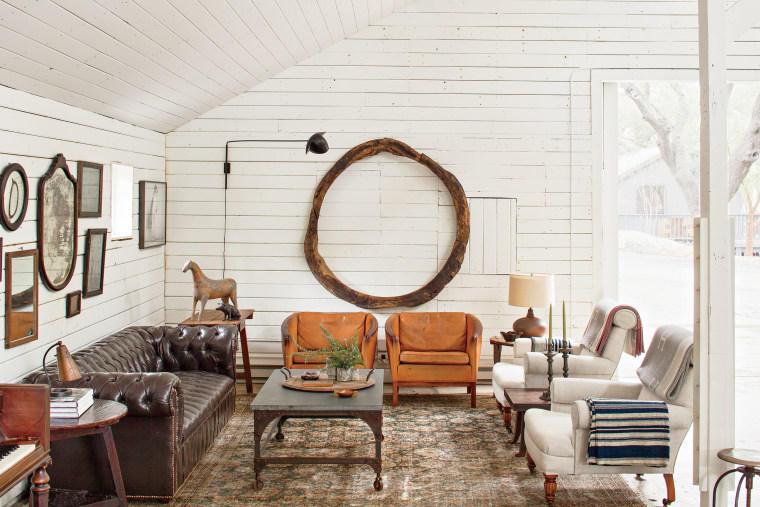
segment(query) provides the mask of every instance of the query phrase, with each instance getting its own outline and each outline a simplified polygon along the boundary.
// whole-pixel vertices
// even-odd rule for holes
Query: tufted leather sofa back
[[[143,328],[131,327],[116,332],[92,344],[88,347],[71,354],[74,360],[83,372],[97,372],[140,373],[160,371],[158,367],[158,355],[147,339],[151,334],[149,330],[158,328]],[[49,368],[50,372],[55,368]]]

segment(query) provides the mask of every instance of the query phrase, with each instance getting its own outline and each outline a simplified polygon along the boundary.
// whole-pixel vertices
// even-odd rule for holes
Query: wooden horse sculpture
[[[211,299],[221,298],[225,304],[229,304],[230,298],[235,307],[237,307],[237,289],[235,280],[230,278],[215,280],[210,279],[204,275],[199,267],[195,262],[188,260],[184,265],[182,271],[186,272],[188,269],[192,271],[194,286],[192,311],[191,318],[199,320],[207,302]],[[195,310],[199,300],[201,303],[200,311],[196,319]]]

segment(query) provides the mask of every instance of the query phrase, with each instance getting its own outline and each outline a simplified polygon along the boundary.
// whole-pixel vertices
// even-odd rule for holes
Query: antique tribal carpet
[[[384,489],[378,492],[373,489],[374,471],[367,465],[275,465],[266,467],[260,475],[265,484],[260,492],[253,491],[253,417],[248,408],[252,395],[238,396],[235,414],[204,458],[190,475],[169,505],[210,507],[240,505],[347,506],[379,505],[456,506],[545,506],[542,473],[530,474],[524,458],[513,457],[519,445],[508,443],[509,438],[492,396],[478,396],[478,409],[469,408],[469,395],[400,395],[398,407],[392,407],[386,395],[384,411],[383,475]],[[264,454],[291,455],[374,455],[372,434],[364,423],[354,420],[316,420],[294,419],[284,423],[285,441],[273,441]],[[618,475],[559,476],[555,506],[640,506],[645,505]],[[154,505],[147,502],[134,502],[140,505]]]

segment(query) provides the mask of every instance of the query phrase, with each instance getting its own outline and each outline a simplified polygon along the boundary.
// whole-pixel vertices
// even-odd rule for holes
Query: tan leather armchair
[[[281,327],[283,356],[285,367],[290,368],[296,368],[303,369],[324,367],[325,362],[323,356],[313,356],[306,362],[306,353],[300,352],[295,343],[308,350],[314,350],[329,346],[328,342],[322,337],[321,324],[335,339],[342,340],[350,339],[356,330],[359,340],[359,348],[363,361],[362,368],[373,368],[377,344],[377,337],[378,325],[376,318],[371,314],[362,312],[350,313],[329,313],[301,312],[292,314],[286,318]]]
[[[409,313],[405,312],[391,315],[385,325],[387,346],[393,385],[393,405],[398,406],[398,386],[467,386],[467,392],[471,394],[471,406],[476,407],[476,383],[481,347],[482,324],[474,315],[457,312]]]

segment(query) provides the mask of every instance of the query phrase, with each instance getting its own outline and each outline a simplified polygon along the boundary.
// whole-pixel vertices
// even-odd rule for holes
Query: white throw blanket
[[[599,355],[603,354],[606,345],[612,328],[615,313],[621,310],[629,310],[635,315],[636,319],[634,326],[628,329],[625,342],[625,352],[633,356],[638,356],[644,352],[642,326],[640,317],[636,309],[627,305],[621,305],[610,299],[603,299],[595,304],[589,322],[582,338],[582,344],[586,349]]]
[[[658,396],[670,401],[677,397],[688,374],[693,354],[693,333],[679,326],[670,325],[661,327],[656,330],[648,352],[637,372],[641,382]]]

